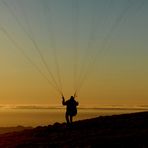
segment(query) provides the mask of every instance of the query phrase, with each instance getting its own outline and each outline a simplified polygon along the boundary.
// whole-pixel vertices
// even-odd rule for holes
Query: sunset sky
[[[29,104],[61,105],[61,98],[60,94],[56,89],[61,88],[66,98],[74,94],[75,89],[79,89],[77,98],[81,106],[121,105],[148,105],[148,0],[0,0],[0,88],[0,104]],[[56,85],[51,75],[52,74],[56,82]]]

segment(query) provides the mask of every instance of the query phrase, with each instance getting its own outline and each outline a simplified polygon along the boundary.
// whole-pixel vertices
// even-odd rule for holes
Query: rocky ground
[[[44,126],[45,127],[40,126],[32,129],[27,129],[20,131],[2,134],[0,136],[0,148],[57,148],[88,148],[92,147],[101,148],[106,148],[110,147],[117,148],[148,148],[148,112],[142,112],[138,113],[108,116],[103,116],[96,118],[80,121],[74,122],[72,126],[68,128],[64,122],[63,124],[55,123],[54,125]]]

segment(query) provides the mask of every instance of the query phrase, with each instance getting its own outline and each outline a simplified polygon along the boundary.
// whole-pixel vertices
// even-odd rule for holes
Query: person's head
[[[72,100],[74,100],[74,97],[72,96],[69,98]]]

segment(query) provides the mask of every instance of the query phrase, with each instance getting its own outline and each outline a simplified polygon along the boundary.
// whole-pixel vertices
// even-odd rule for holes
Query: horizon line
[[[126,110],[137,110],[135,109],[140,110],[148,110],[148,105],[99,105],[101,106],[93,105],[86,105],[88,106],[84,105],[86,106],[79,106],[78,109],[90,109],[99,110],[104,109],[108,110],[112,109],[123,110],[121,109]],[[0,103],[0,109],[64,109],[65,107],[61,105],[39,105],[35,104],[25,105],[9,105],[11,104],[1,105]]]

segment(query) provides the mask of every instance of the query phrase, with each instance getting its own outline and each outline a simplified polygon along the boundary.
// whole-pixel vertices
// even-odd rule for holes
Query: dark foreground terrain
[[[77,148],[88,148],[92,147],[101,148],[112,148],[110,147],[117,148],[148,148],[148,112],[143,112],[139,113],[136,113],[120,115],[108,116],[91,119],[80,121],[75,122],[71,128],[67,128],[65,124],[61,124],[57,123],[44,127],[37,127],[33,129],[29,129],[18,132],[6,133],[0,135],[0,148],[58,148],[70,148],[68,147]]]

